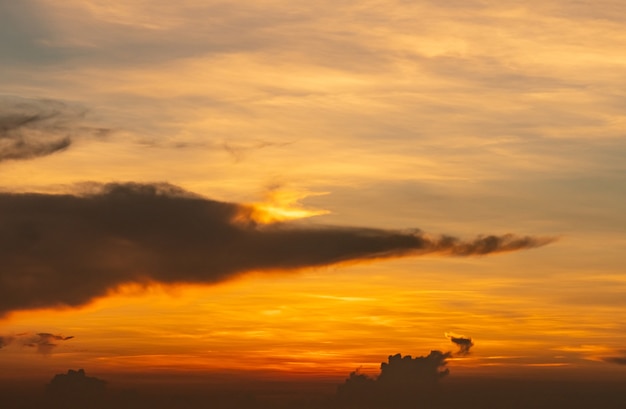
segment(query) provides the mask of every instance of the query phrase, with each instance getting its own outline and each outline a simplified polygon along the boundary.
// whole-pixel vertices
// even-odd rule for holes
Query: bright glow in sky
[[[202,0],[161,1],[0,0],[0,188],[3,192],[84,193],[95,182],[169,183],[205,198],[249,205],[247,216],[259,223],[296,221],[300,228],[334,225],[446,234],[469,239],[482,234],[558,237],[558,241],[536,249],[467,258],[439,254],[364,262],[350,258],[344,263],[286,271],[259,269],[219,284],[132,284],[81,307],[13,312],[0,321],[0,377],[47,377],[71,367],[84,367],[95,373],[151,372],[157,369],[197,373],[248,370],[279,375],[342,376],[360,366],[371,372],[391,353],[420,355],[433,349],[454,350],[445,332],[473,337],[472,354],[450,361],[452,373],[512,374],[535,369],[624,376],[626,317],[626,160],[626,3],[604,0],[591,2],[543,1],[317,1],[310,4],[279,0],[228,3]],[[72,337],[42,354],[18,340],[38,332]]]

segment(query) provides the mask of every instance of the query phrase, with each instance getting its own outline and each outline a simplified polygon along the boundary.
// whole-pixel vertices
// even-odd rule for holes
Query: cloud
[[[470,354],[470,350],[474,345],[474,344],[471,338],[457,335],[450,333],[446,333],[445,336],[450,339],[451,342],[457,345],[460,349],[455,354],[458,355],[465,356]]]
[[[452,354],[448,352],[444,353],[433,349],[428,355],[414,358],[410,355],[403,356],[399,354],[388,356],[388,362],[381,363],[381,372],[377,378],[372,378],[357,371],[352,372],[344,384],[339,386],[337,395],[339,403],[354,407],[416,407],[416,404],[434,403],[434,397],[433,393],[439,380],[449,374],[449,369],[445,368],[448,359]]]
[[[0,315],[15,310],[62,306],[78,306],[104,295],[125,283],[215,283],[245,272],[258,271],[282,271],[331,265],[339,263],[435,253],[461,256],[480,255],[538,247],[550,243],[549,239],[509,235],[499,236],[482,236],[466,242],[450,236],[431,237],[418,230],[402,231],[352,227],[303,227],[285,223],[260,225],[251,217],[255,213],[251,207],[206,199],[168,184],[128,184],[86,185],[81,194],[69,195],[0,193]]]
[[[604,361],[608,363],[611,363],[621,365],[626,365],[626,355],[622,356],[618,356],[610,357],[603,358]]]
[[[87,376],[83,369],[77,370],[68,370],[67,374],[56,374],[46,387],[46,395],[53,407],[70,407],[74,408],[84,407],[95,408],[108,407],[103,401],[107,396],[107,382],[95,377]]]
[[[76,138],[88,135],[95,135],[100,136],[106,134],[109,130],[88,127],[81,125],[85,111],[59,101],[28,99],[12,97],[0,97],[0,162],[7,160],[25,160],[48,155],[65,150],[71,145]]]
[[[0,349],[9,345],[13,342],[14,337],[10,336],[0,336]]]
[[[36,352],[46,355],[51,354],[58,345],[57,341],[65,341],[75,338],[72,336],[67,336],[57,335],[50,333],[21,333],[16,335],[0,336],[0,349],[7,346],[15,343],[27,347],[36,348]]]
[[[63,341],[68,340],[74,338],[73,336],[65,337],[48,333],[39,333],[32,337],[27,343],[23,344],[30,347],[35,347],[39,353],[46,355],[50,354],[57,345],[56,341]]]
[[[7,39],[0,44],[0,60],[34,62],[42,65],[70,60],[76,64],[105,66],[113,69],[117,66],[137,66],[206,55],[211,56],[223,54],[247,54],[271,50],[289,53],[324,64],[346,65],[363,70],[376,64],[384,57],[374,58],[374,51],[369,43],[360,39],[370,35],[366,32],[358,35],[345,31],[339,32],[323,21],[339,19],[355,28],[366,23],[360,21],[368,15],[360,15],[356,23],[348,21],[360,7],[347,6],[340,9],[329,7],[333,2],[326,2],[302,8],[283,3],[243,4],[232,4],[214,0],[169,2],[164,0],[153,0],[149,5],[138,2],[126,2],[113,8],[93,3],[87,5],[79,0],[71,0],[61,5],[50,1],[24,0],[15,4],[0,5],[0,34],[5,34]],[[329,56],[342,55],[347,58],[329,58]]]
[[[451,352],[444,353],[440,351],[432,350],[429,355],[412,358],[410,354],[403,357],[399,354],[388,357],[388,363],[381,363],[381,373],[378,378],[378,382],[385,384],[424,383],[432,383],[449,374],[449,369],[442,369],[446,364],[446,360],[451,356]]]
[[[225,141],[222,145],[223,149],[231,156],[235,162],[240,162],[245,156],[249,152],[255,150],[260,150],[269,147],[282,147],[290,144],[293,142],[285,142],[279,143],[259,140],[252,143],[246,145],[240,144],[233,144]]]

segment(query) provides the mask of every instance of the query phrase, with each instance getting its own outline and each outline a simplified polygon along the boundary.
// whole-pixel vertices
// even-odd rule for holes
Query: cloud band
[[[124,283],[215,283],[249,271],[291,270],[354,261],[434,253],[462,256],[479,255],[537,247],[549,243],[550,239],[510,236],[481,236],[468,242],[449,236],[433,238],[418,231],[403,231],[363,228],[333,227],[297,227],[287,224],[257,225],[251,217],[252,209],[246,206],[209,200],[167,184],[127,184],[100,185],[96,190],[77,195],[22,194],[0,193],[0,314],[15,310],[62,306],[79,306],[107,293]]]

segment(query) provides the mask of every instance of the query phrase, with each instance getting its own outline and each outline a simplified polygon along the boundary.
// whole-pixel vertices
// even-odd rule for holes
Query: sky
[[[454,339],[472,339],[471,353],[449,355],[450,377],[486,377],[626,379],[626,211],[626,30],[626,4],[619,1],[377,1],[212,1],[0,0],[0,347],[0,379],[50,379],[54,374],[80,368],[108,380],[165,374],[198,377],[219,373],[275,379],[342,379],[356,368],[373,375],[390,354],[427,355],[431,350],[457,351]]]

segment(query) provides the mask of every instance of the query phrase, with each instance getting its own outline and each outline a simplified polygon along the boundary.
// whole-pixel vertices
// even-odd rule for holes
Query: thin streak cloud
[[[285,271],[350,262],[436,253],[455,256],[482,255],[540,247],[553,241],[547,238],[487,235],[466,241],[450,236],[433,237],[416,230],[400,231],[368,228],[327,226],[305,227],[285,223],[261,225],[253,219],[254,209],[248,206],[209,200],[168,184],[128,184],[97,185],[79,195],[22,194],[0,193],[0,262],[3,267],[0,273],[0,314],[27,309],[82,305],[127,283],[216,283],[250,271]]]

